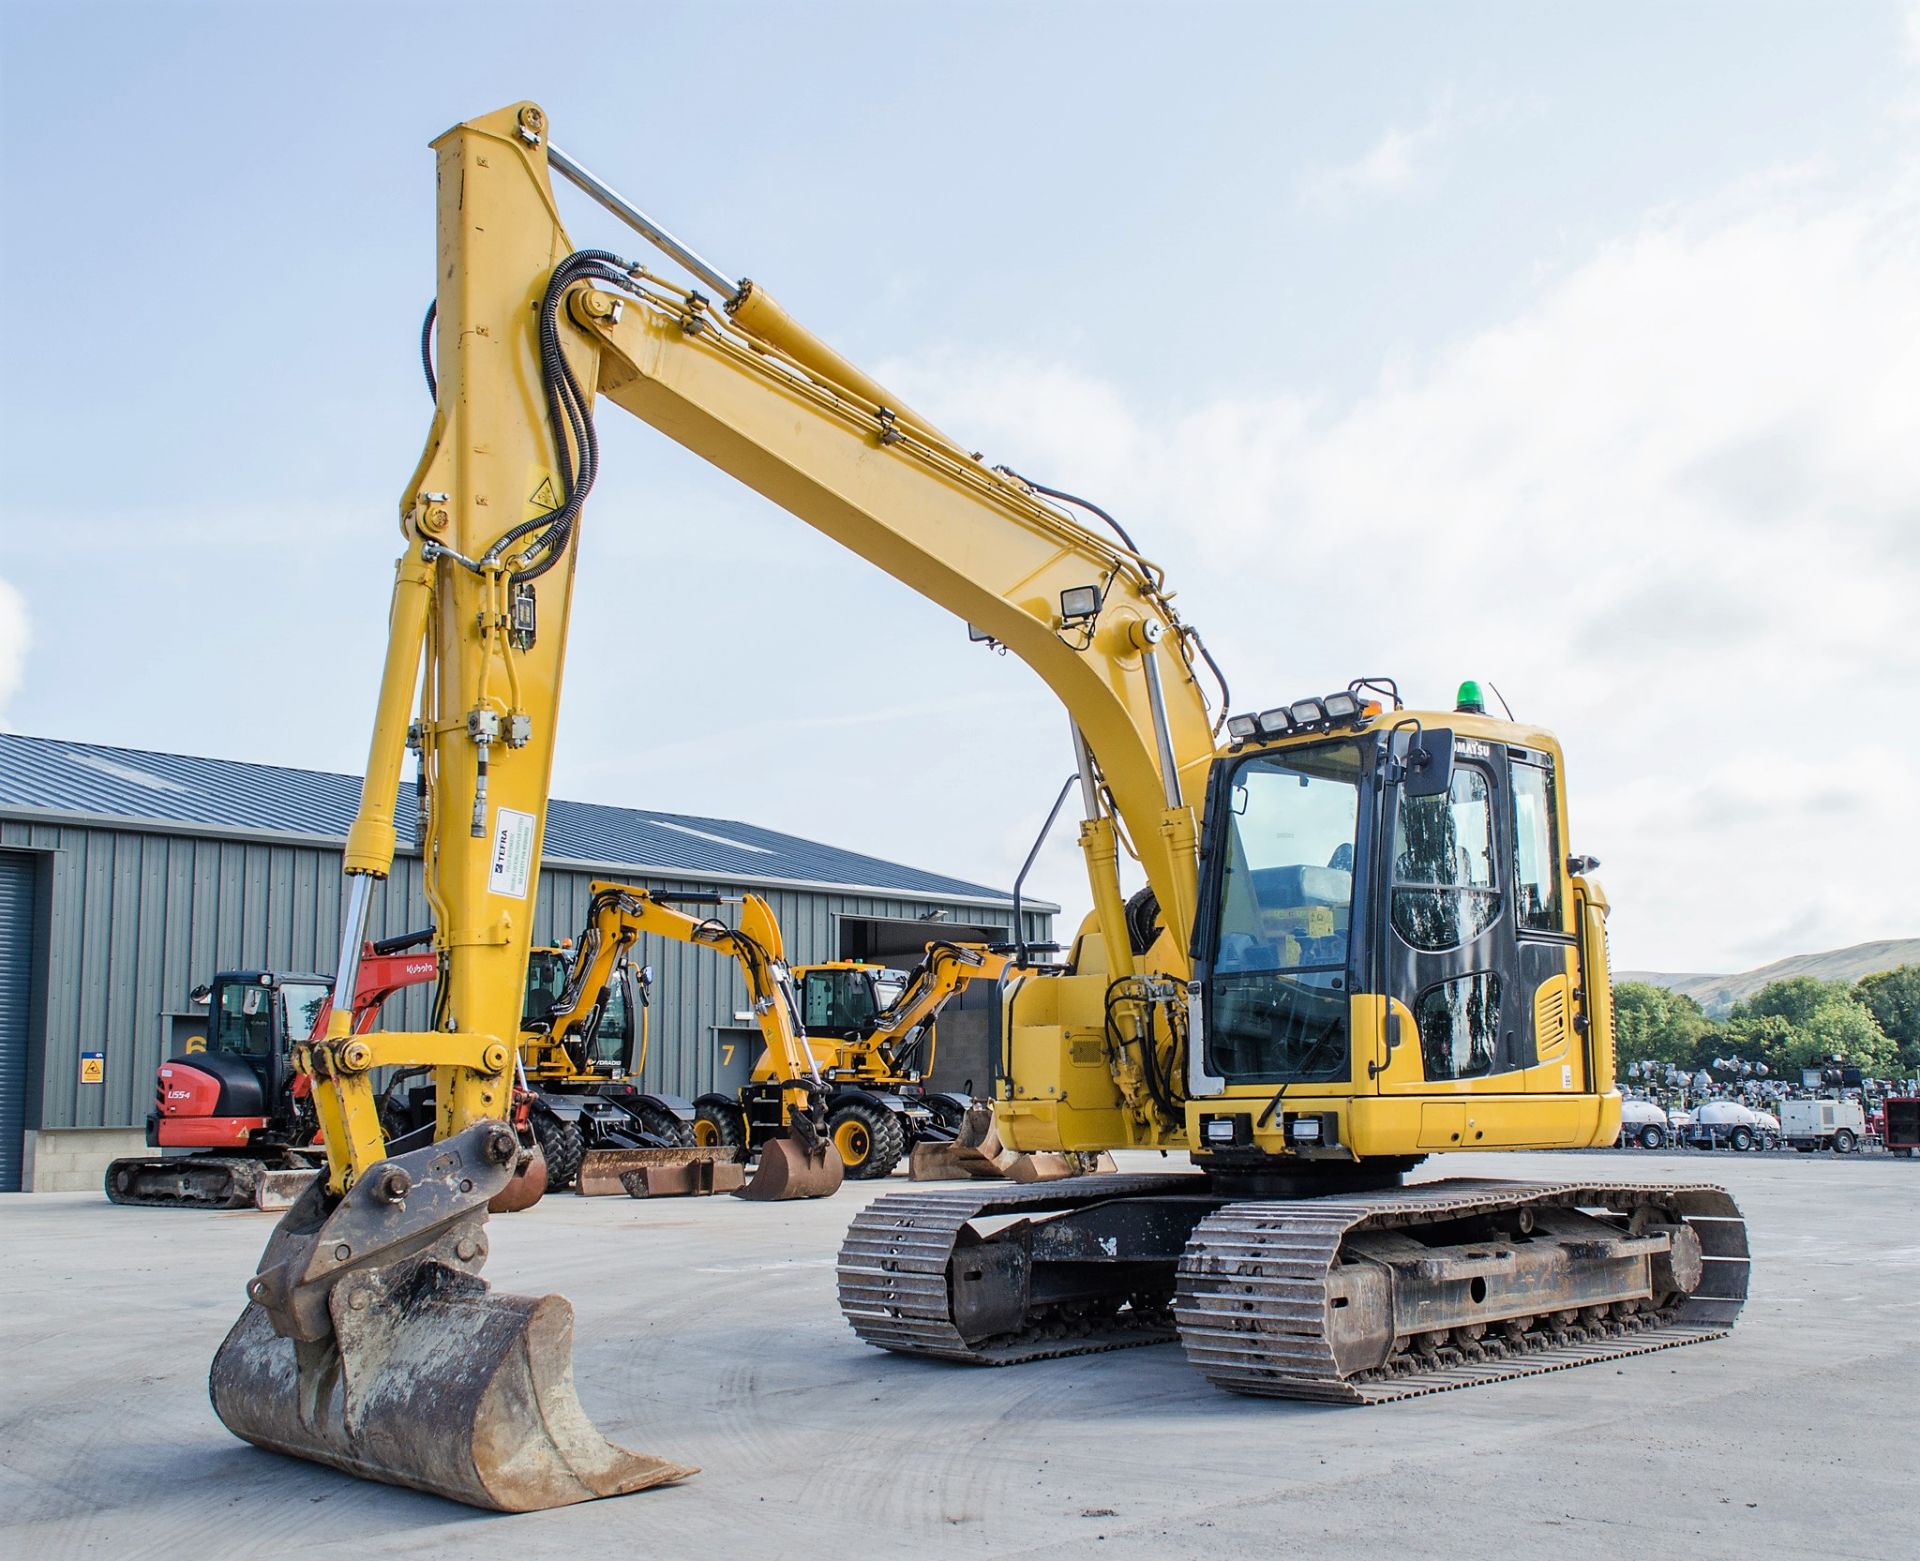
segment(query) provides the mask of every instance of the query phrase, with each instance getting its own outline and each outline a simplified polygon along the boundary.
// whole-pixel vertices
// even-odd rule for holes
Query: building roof
[[[357,806],[362,781],[356,776],[0,733],[0,814],[170,828],[199,833],[260,835],[326,843],[343,841]],[[1010,893],[736,821],[555,800],[549,806],[544,859],[549,863],[670,877],[840,889],[1008,906]],[[414,807],[410,780],[403,785],[396,815],[405,841]],[[1029,900],[1034,911],[1056,911],[1048,902]]]

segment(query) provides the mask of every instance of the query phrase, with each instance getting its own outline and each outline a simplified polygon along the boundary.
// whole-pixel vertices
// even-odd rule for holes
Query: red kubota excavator
[[[146,1132],[149,1147],[183,1153],[115,1160],[105,1172],[105,1195],[118,1204],[184,1208],[284,1208],[325,1161],[307,1077],[292,1065],[293,1045],[325,1033],[332,1009],[332,977],[264,970],[221,971],[193,996],[207,1004],[207,1034],[189,1038],[183,1051],[159,1065]],[[439,967],[429,929],[365,944],[352,1000],[353,1034],[371,1031],[386,1000],[397,991],[435,979]]]

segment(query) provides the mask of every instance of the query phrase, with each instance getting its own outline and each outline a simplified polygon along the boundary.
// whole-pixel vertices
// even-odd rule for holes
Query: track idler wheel
[[[230,1432],[262,1448],[495,1511],[534,1511],[679,1481],[696,1471],[611,1444],[585,1416],[572,1385],[572,1308],[562,1296],[534,1298],[493,1293],[478,1273],[486,1257],[485,1208],[512,1178],[520,1147],[506,1124],[486,1121],[441,1143],[381,1162],[336,1202],[318,1177],[276,1227],[248,1293],[252,1299],[214,1357],[209,1384],[214,1409]]]
[[[760,1149],[758,1165],[751,1180],[732,1195],[750,1201],[778,1201],[829,1196],[838,1191],[844,1179],[845,1165],[838,1151],[809,1116],[795,1112],[786,1135],[768,1140]]]

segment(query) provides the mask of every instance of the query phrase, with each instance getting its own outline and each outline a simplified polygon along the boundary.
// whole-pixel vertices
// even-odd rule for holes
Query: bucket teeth
[[[477,1272],[485,1258],[485,1206],[512,1176],[511,1131],[485,1122],[446,1141],[377,1165],[334,1206],[318,1182],[298,1199],[271,1238],[248,1305],[215,1356],[208,1382],[214,1409],[230,1432],[262,1448],[484,1508],[527,1512],[679,1481],[696,1471],[612,1444],[593,1426],[578,1402],[571,1369],[572,1309],[562,1296],[533,1298],[493,1293]]]

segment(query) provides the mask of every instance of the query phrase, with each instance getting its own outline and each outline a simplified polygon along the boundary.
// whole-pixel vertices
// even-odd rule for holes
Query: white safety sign
[[[490,892],[520,899],[526,899],[531,873],[536,818],[531,814],[501,807],[496,810],[489,884]]]

